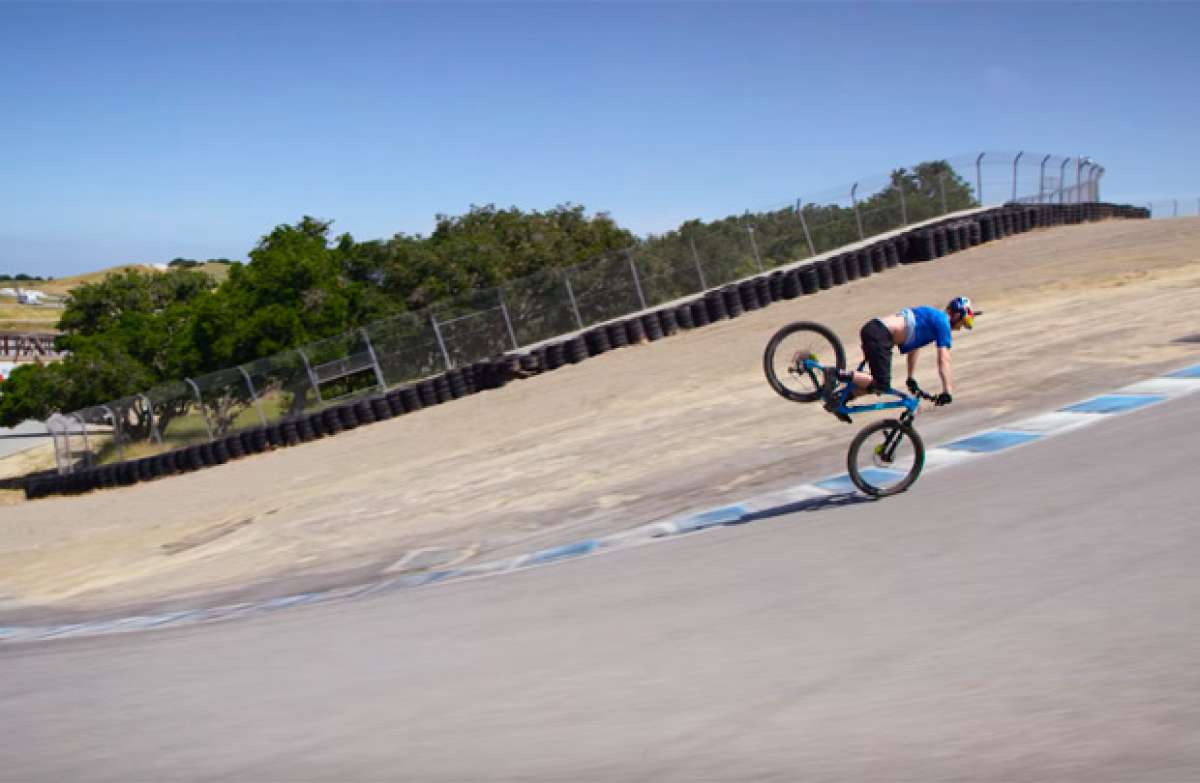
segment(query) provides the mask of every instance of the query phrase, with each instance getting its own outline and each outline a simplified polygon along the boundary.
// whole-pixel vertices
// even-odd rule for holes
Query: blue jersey
[[[900,315],[905,318],[907,326],[907,339],[900,349],[901,354],[905,354],[934,342],[940,348],[950,348],[952,344],[950,321],[948,316],[944,311],[928,306],[919,306],[914,308],[907,308],[901,311]]]

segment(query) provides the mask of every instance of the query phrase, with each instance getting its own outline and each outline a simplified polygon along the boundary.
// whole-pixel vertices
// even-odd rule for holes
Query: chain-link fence
[[[1133,202],[1137,206],[1144,206],[1150,210],[1151,218],[1156,219],[1200,216],[1200,197],[1195,198],[1181,198],[1159,199],[1139,203]]]
[[[1007,202],[1068,203],[1097,200],[1103,168],[1089,159],[1026,153],[988,152],[913,166],[710,222],[691,221],[679,229],[647,237],[635,246],[570,267],[551,269],[489,289],[470,291],[417,312],[407,313],[233,368],[157,386],[139,394],[53,419],[59,471],[66,474],[78,466],[135,458],[224,437],[239,430],[266,425],[512,351],[757,274],[818,256],[846,245],[966,209]]]

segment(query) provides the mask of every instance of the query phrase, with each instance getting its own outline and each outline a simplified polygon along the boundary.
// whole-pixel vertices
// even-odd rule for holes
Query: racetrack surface
[[[284,613],[255,621],[0,649],[0,780],[287,780],[796,780],[1179,781],[1200,779],[1200,675],[1193,652],[1200,647],[1200,582],[1194,578],[1200,545],[1192,480],[1200,396],[1193,395],[923,477],[916,490],[886,501],[847,503],[540,569]]]
[[[454,556],[489,559],[617,530],[830,474],[838,469],[853,431],[812,406],[797,406],[772,394],[761,375],[761,351],[770,335],[788,320],[809,319],[831,324],[854,352],[856,329],[866,319],[911,303],[940,303],[954,294],[969,293],[986,312],[975,331],[955,339],[956,403],[921,416],[917,424],[929,443],[1059,405],[1184,363],[1194,356],[1195,315],[1200,309],[1200,219],[1170,221],[1115,221],[1035,231],[784,303],[677,337],[619,351],[524,382],[329,439],[150,484],[0,508],[0,624],[38,624],[153,608],[193,607],[371,580],[416,548],[443,547]],[[937,387],[931,358],[918,375],[927,387]]]

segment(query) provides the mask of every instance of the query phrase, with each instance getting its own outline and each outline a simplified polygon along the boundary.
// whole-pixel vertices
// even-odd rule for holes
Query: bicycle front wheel
[[[923,443],[919,435],[912,427],[897,420],[882,420],[871,424],[860,431],[850,445],[847,461],[849,475],[854,484],[863,492],[874,497],[885,497],[905,491],[914,483],[923,468],[925,453]]]
[[[812,322],[797,322],[784,326],[770,339],[765,350],[763,361],[766,378],[773,389],[787,399],[799,402],[811,402],[820,398],[822,375],[820,370],[805,367],[804,359],[814,362],[829,370],[845,370],[846,361],[844,348],[838,337],[825,326]]]

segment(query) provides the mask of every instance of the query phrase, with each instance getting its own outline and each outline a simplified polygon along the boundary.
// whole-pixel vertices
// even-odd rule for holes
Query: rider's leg
[[[856,372],[852,381],[859,395],[873,389],[878,393],[891,387],[891,366],[894,341],[890,332],[883,323],[876,319],[865,324],[860,332],[863,352],[871,373]]]

